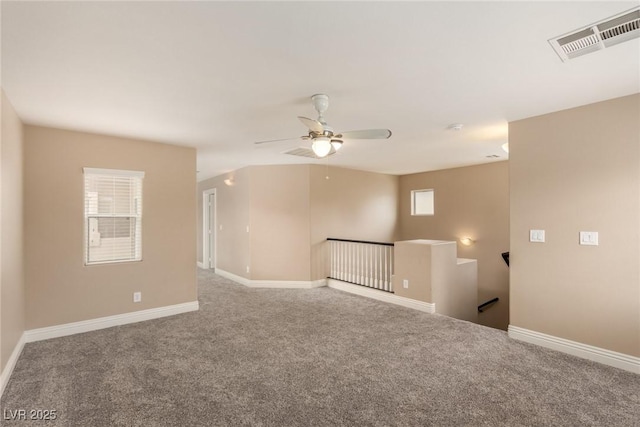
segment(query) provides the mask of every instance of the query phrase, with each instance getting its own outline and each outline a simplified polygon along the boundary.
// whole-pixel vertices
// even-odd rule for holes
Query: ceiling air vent
[[[285,154],[316,159],[323,159],[336,153],[335,149],[332,148],[330,152],[327,156],[323,157],[319,157],[314,153],[312,149],[304,147],[299,147],[282,153]]]
[[[640,7],[634,9],[615,16],[550,40],[549,42],[561,59],[565,61],[630,40],[640,37]]]
[[[285,152],[283,153],[291,155],[304,157],[316,159],[317,159],[321,158],[317,156],[311,149],[303,147],[299,147]]]

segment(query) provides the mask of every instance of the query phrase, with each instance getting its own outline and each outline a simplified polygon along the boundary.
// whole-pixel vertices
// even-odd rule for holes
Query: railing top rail
[[[394,246],[394,243],[378,242],[371,241],[355,240],[347,239],[331,238],[327,238],[327,241],[337,241],[341,242],[358,243],[369,244],[385,246]]]

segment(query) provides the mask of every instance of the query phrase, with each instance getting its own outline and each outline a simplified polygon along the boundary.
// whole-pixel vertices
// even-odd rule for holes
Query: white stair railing
[[[394,247],[393,243],[386,243],[328,238],[329,246],[329,278],[343,281],[364,286],[389,292],[393,292],[392,282]]]

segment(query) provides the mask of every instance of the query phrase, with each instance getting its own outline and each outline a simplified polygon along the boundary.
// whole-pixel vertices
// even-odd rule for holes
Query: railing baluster
[[[356,284],[360,284],[360,278],[361,266],[360,262],[361,258],[360,257],[360,253],[361,245],[357,244],[355,244],[356,254],[356,278],[355,282]]]
[[[357,244],[353,243],[355,244],[350,245],[352,246],[352,255],[351,259],[352,265],[352,276],[351,281],[355,283],[356,283],[357,277]]]
[[[344,243],[342,242],[338,242],[338,279],[344,281],[344,247],[343,249]]]
[[[391,273],[389,276],[389,292],[393,292],[393,272],[395,271],[393,268],[395,261],[396,260],[392,257],[394,256],[393,248],[389,248],[389,256],[391,267]]]
[[[341,269],[340,271],[341,265],[340,267],[341,242],[334,242],[335,244],[334,249],[335,247],[335,254],[334,258],[336,274],[335,278],[340,278],[341,276]]]
[[[372,259],[373,263],[372,274],[372,286],[370,287],[376,288],[377,284],[377,264],[378,266],[377,259],[377,254],[378,248],[377,246],[372,248]]]
[[[382,285],[384,282],[384,248],[379,246],[378,251],[378,256],[380,259],[380,279],[378,282],[378,289],[382,289]]]
[[[345,243],[345,249],[344,247],[345,253],[344,263],[345,277],[345,281],[349,281],[350,280],[349,271],[349,263],[350,245],[349,243]]]
[[[338,264],[339,262],[338,269],[338,279],[340,280],[344,280],[344,271],[343,256],[344,258],[343,247],[344,246],[343,242],[338,242],[338,257],[339,255]]]
[[[344,281],[345,280],[344,273],[344,244],[343,242],[339,242],[339,251],[338,249],[339,255],[339,261],[338,259],[339,265],[339,269],[338,267],[339,273],[339,279]]]
[[[375,257],[377,265],[376,271],[376,275],[375,288],[378,289],[380,284],[381,277],[381,266],[380,251],[381,247],[377,247],[376,249],[376,253]]]
[[[357,246],[354,242],[351,245],[351,261],[352,271],[351,282],[353,283],[357,283]]]
[[[381,280],[379,285],[379,289],[384,289],[386,264],[385,259],[385,248],[380,248],[381,268]]]
[[[362,273],[362,284],[363,286],[367,286],[367,252],[368,246],[366,245],[362,245],[362,268],[363,266]]]
[[[342,275],[343,280],[347,281],[347,258],[346,260],[347,252],[347,245],[346,243],[342,243],[342,247],[341,251],[342,255],[342,265],[341,269]]]
[[[370,262],[369,255],[370,247],[371,246],[367,245],[364,247],[365,253],[365,286],[369,286],[370,270]]]
[[[341,276],[341,269],[340,271],[341,265],[340,267],[341,242],[334,242],[335,244],[334,249],[335,247],[335,253],[334,258],[336,274],[335,278],[340,278]]]
[[[336,279],[343,280],[344,280],[344,276],[342,274],[342,242],[336,242],[336,254],[337,272]]]
[[[344,251],[345,249],[344,261],[345,281],[349,281],[350,277],[349,276],[349,263],[350,245],[349,243],[345,243]]]
[[[379,246],[380,271],[380,279],[378,285],[378,289],[383,289],[384,277],[384,270],[385,266],[384,261],[384,248]]]
[[[354,251],[354,244],[349,244],[349,251],[348,264],[350,272],[349,277],[349,281],[352,282],[354,281],[354,255],[353,257]]]
[[[360,271],[359,284],[363,285],[365,284],[364,279],[365,274],[364,271],[365,262],[364,253],[365,246],[363,245],[359,245],[360,255],[360,263],[359,261],[360,267]]]
[[[389,269],[387,279],[387,290],[390,291],[392,282],[391,280],[392,276],[393,266],[392,255],[392,251],[387,248],[387,253]]]
[[[384,279],[382,287],[382,289],[386,290],[387,288],[388,265],[387,252],[386,248],[383,248],[384,266]]]
[[[365,283],[364,279],[365,275],[365,261],[364,252],[365,246],[361,244],[359,246],[360,256],[360,260],[359,265],[360,263],[360,269],[359,284],[364,285]]]
[[[345,270],[345,244],[344,242],[340,242],[340,269],[340,273],[341,277],[340,280],[346,281]]]
[[[379,289],[384,290],[385,283],[386,279],[386,259],[385,257],[386,253],[385,248],[380,248],[381,266],[381,279],[379,287]]]
[[[342,242],[336,242],[338,243],[337,248],[337,252],[338,260],[337,258],[338,266],[338,276],[337,278],[344,281],[343,270],[342,260],[343,256],[343,252],[342,248],[343,244]]]
[[[388,278],[389,276],[389,265],[388,252],[387,248],[384,248],[385,262],[385,275],[384,290],[388,290],[388,286],[389,282]]]
[[[386,290],[387,288],[387,283],[388,267],[387,252],[386,248],[383,248],[384,266],[385,270],[384,271],[384,280],[382,289]]]
[[[331,241],[329,243],[329,261],[330,265],[329,270],[329,277],[336,277],[335,262],[334,263],[335,249],[335,242]]]
[[[381,265],[381,279],[379,287],[379,289],[384,289],[384,286],[386,274],[386,267],[385,252],[385,248],[381,247],[380,249]]]

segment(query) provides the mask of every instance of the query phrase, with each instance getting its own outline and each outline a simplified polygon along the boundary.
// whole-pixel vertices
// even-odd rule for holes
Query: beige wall
[[[203,191],[215,188],[217,204],[216,208],[217,222],[215,231],[217,240],[216,263],[217,268],[242,277],[249,278],[249,273],[246,272],[246,266],[250,264],[250,257],[249,234],[246,229],[250,224],[250,168],[244,168],[233,172],[199,182],[197,186],[198,211],[197,230],[198,263],[203,261],[203,240],[202,236],[203,216]],[[232,186],[224,183],[224,179],[230,179]]]
[[[198,241],[199,260],[202,261],[202,192],[216,187],[218,225],[224,228],[217,230],[217,268],[253,280],[306,281],[326,278],[324,243],[327,237],[393,242],[396,236],[398,189],[398,178],[394,176],[316,165],[280,165],[276,166],[252,166],[198,183],[199,214],[198,223]],[[233,186],[226,186],[223,181],[232,177]],[[248,264],[252,273],[245,273]],[[250,224],[250,233],[245,232]],[[328,170],[330,179],[326,179]]]
[[[250,251],[251,268],[250,275],[252,280],[303,281],[310,281],[310,272],[309,171],[309,165],[289,165],[285,166],[251,166]]]
[[[400,180],[400,240],[425,239],[458,241],[457,257],[475,259],[478,263],[478,304],[498,296],[501,300],[478,316],[478,323],[485,325],[506,330],[509,322],[509,271],[500,254],[509,250],[509,178],[508,161],[481,165],[401,176]],[[435,216],[411,216],[411,191],[419,189],[435,189]],[[465,246],[459,243],[459,239],[466,236],[470,237],[476,242],[470,246]]]
[[[510,123],[511,269],[511,325],[635,356],[640,355],[640,96],[638,94]],[[599,231],[600,246],[582,246],[578,244],[579,231]],[[546,243],[529,243],[529,229],[546,229]]]
[[[25,271],[28,329],[43,327],[188,302],[197,300],[195,261],[196,257],[195,238],[196,181],[195,177],[196,149],[121,138],[32,126],[25,126]],[[143,197],[142,262],[87,266],[83,262],[83,167],[119,169],[144,171]],[[134,304],[131,297],[134,291],[142,291],[142,302]]]
[[[398,242],[394,245],[394,267],[393,288],[396,295],[429,303],[434,303],[432,281],[433,283],[432,273],[433,269],[443,268],[442,266],[433,264],[432,248],[434,244],[442,246],[435,251],[439,249],[451,253],[452,258],[451,262],[455,262],[455,246],[446,244],[444,241],[422,240],[407,240]],[[408,287],[404,288],[402,283],[406,280],[408,283]]]
[[[283,166],[252,166],[199,182],[198,191],[198,262],[203,261],[203,192],[214,188],[216,193],[216,268],[252,280],[309,281],[309,181],[307,165],[287,165]],[[230,180],[230,185],[225,184],[224,180]]]
[[[0,373],[4,370],[9,359],[25,329],[23,238],[23,125],[2,90],[2,115],[0,149],[0,258]]]
[[[457,242],[419,239],[395,242],[394,253],[394,268],[393,287],[395,295],[434,304],[436,313],[476,323],[478,318],[477,303],[477,260],[463,259],[457,257]],[[406,280],[407,288],[403,287]]]
[[[326,263],[326,251],[325,242],[327,238],[334,238],[386,242],[397,241],[399,177],[389,175],[321,165],[310,165],[310,204],[312,259],[312,280],[327,278]]]
[[[351,169],[318,165],[310,165],[311,202],[314,228],[324,229],[324,238],[329,237],[386,242],[393,242],[397,236],[398,188],[399,180],[398,176],[355,170]]]

